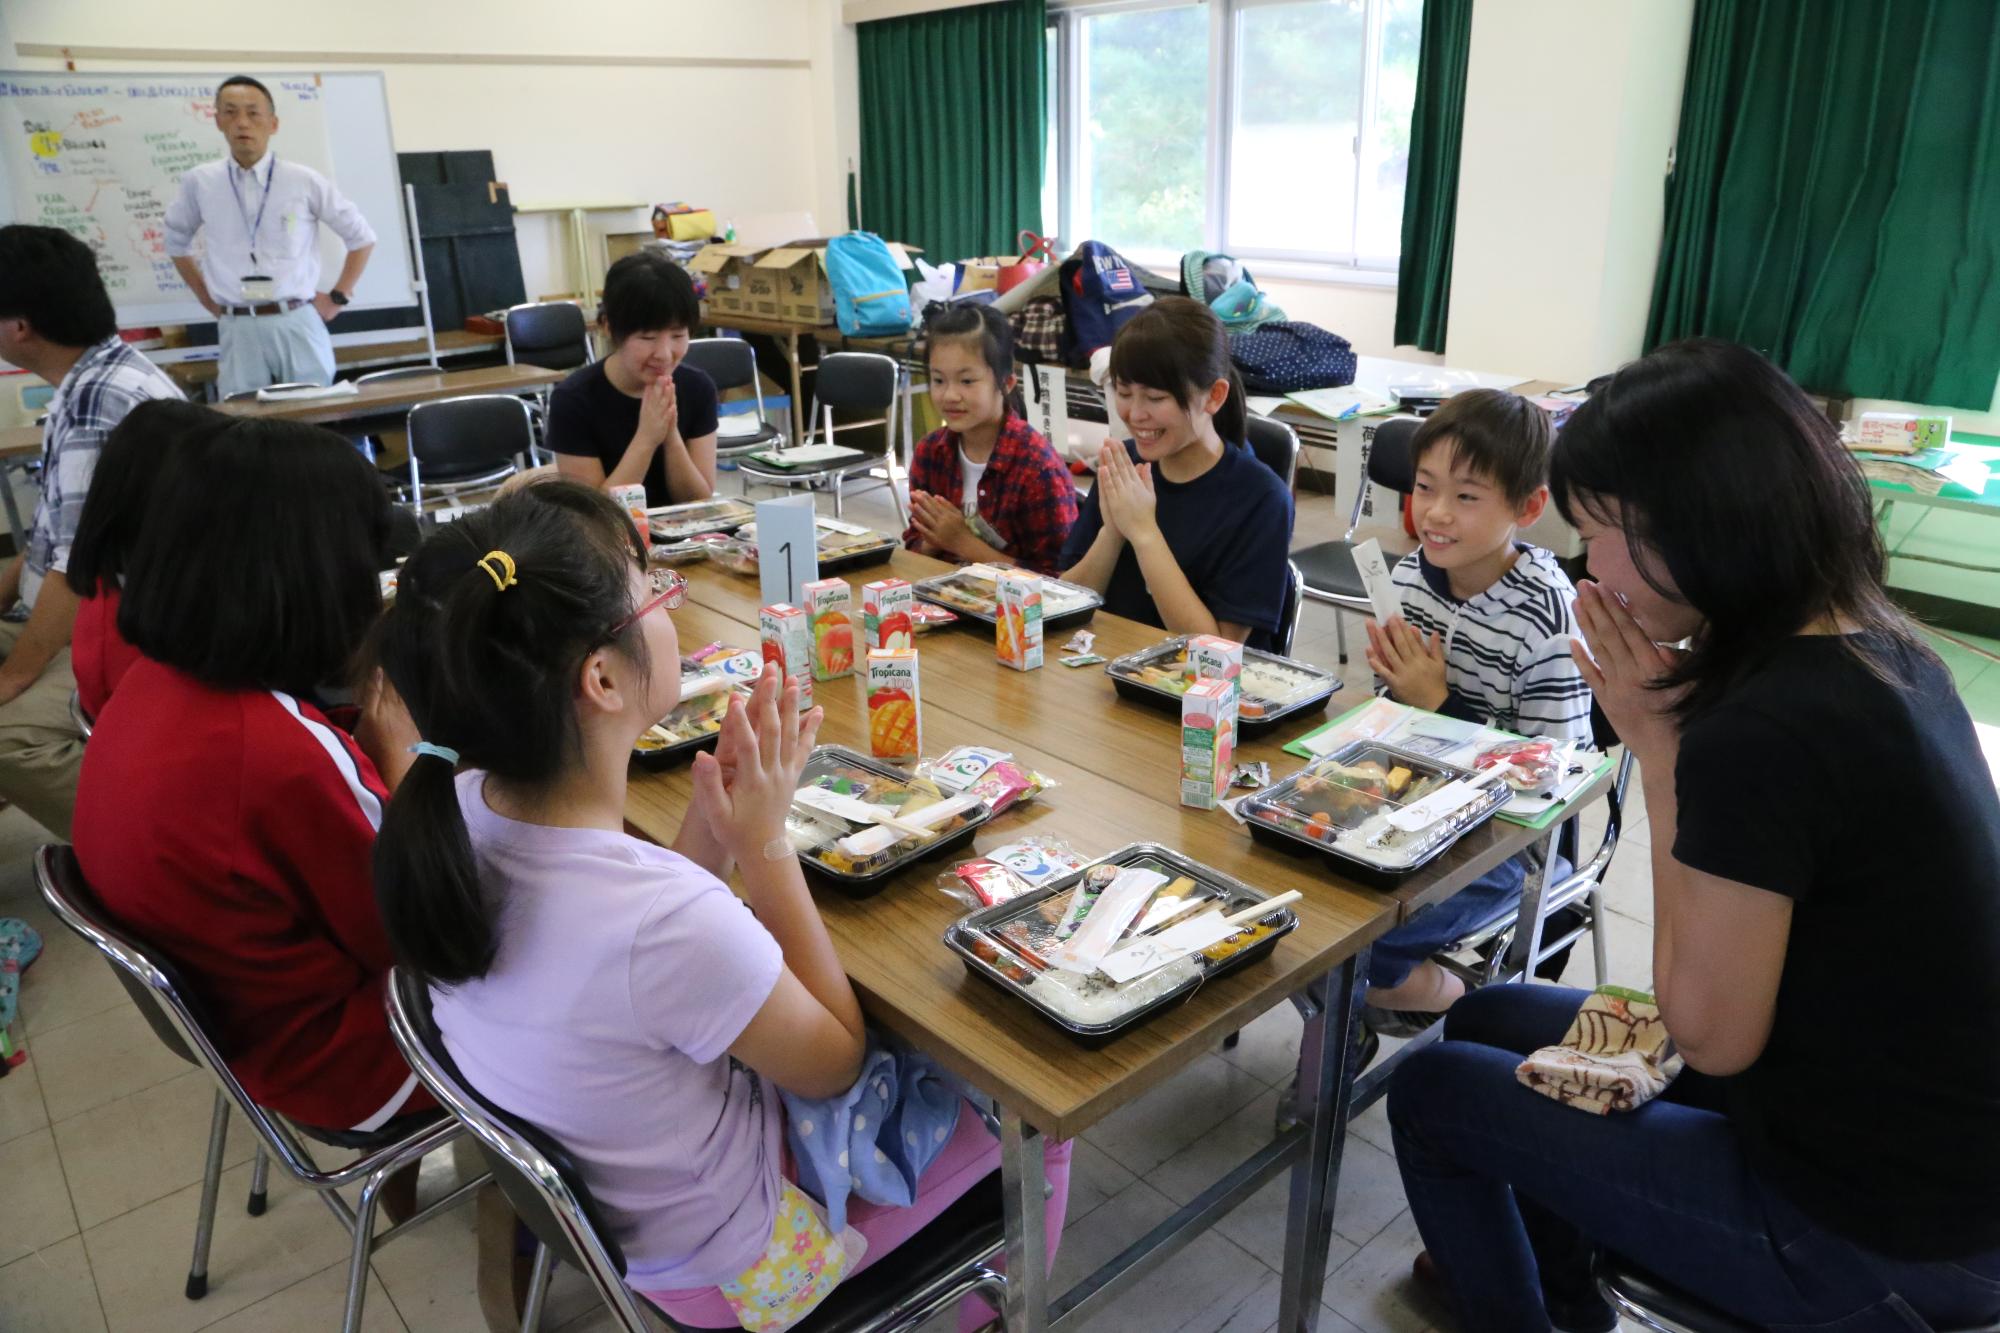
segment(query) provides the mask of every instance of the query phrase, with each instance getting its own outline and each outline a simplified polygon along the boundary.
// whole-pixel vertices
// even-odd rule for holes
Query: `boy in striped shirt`
[[[1574,587],[1549,551],[1522,543],[1517,534],[1540,518],[1550,498],[1546,480],[1552,430],[1539,406],[1511,392],[1480,389],[1451,396],[1419,429],[1411,443],[1415,473],[1411,513],[1422,544],[1392,571],[1403,611],[1384,627],[1370,622],[1367,658],[1387,695],[1410,706],[1528,736],[1590,742],[1592,697],[1572,658]],[[1377,942],[1371,957],[1364,1021],[1381,1035],[1408,1036],[1424,1029],[1464,992],[1464,982],[1430,957],[1521,894],[1528,866],[1518,856]]]

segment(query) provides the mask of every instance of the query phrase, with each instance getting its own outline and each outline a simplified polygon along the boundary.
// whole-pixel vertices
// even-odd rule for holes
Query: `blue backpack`
[[[1067,323],[1066,357],[1072,365],[1087,365],[1092,352],[1111,343],[1118,329],[1154,299],[1132,266],[1111,247],[1101,242],[1085,241],[1059,269],[1059,287]]]
[[[912,324],[908,282],[886,243],[876,234],[856,231],[831,238],[826,246],[826,266],[835,297],[836,322],[841,332],[850,336],[884,336],[906,333]]]

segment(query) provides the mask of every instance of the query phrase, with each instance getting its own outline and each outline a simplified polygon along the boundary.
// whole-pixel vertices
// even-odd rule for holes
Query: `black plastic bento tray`
[[[650,751],[643,751],[635,747],[632,752],[632,760],[647,771],[663,771],[691,761],[695,754],[715,749],[719,740],[719,729],[707,735]],[[731,691],[738,690],[740,686],[733,684],[727,687]]]
[[[1491,820],[1512,796],[1504,782],[1495,784],[1487,801],[1451,817],[1455,826],[1450,834],[1406,866],[1389,867],[1365,859],[1321,841],[1273,825],[1251,813],[1248,799],[1240,811],[1254,841],[1297,855],[1317,854],[1329,867],[1344,877],[1370,887],[1393,889],[1448,850],[1472,830]],[[1359,738],[1324,757],[1341,763],[1343,756],[1364,749],[1382,750],[1403,761],[1460,778],[1477,776],[1473,770],[1367,738]],[[1253,794],[1250,799],[1265,798],[1292,787],[1307,769],[1302,769]]]
[[[799,852],[798,858],[805,873],[831,888],[855,899],[871,897],[887,886],[890,880],[910,866],[965,848],[992,815],[992,810],[982,803],[964,826],[950,834],[892,857],[882,868],[863,875],[846,874],[826,866],[808,852]],[[841,745],[827,744],[816,746],[802,772],[801,782],[824,757],[880,775],[908,781],[912,775],[888,762]]]
[[[1122,1035],[1169,1006],[1181,1002],[1202,985],[1269,956],[1280,938],[1297,928],[1298,918],[1289,906],[1273,909],[1282,921],[1271,934],[1217,964],[1203,964],[1195,977],[1113,1021],[1094,1025],[1079,1024],[1036,999],[1031,985],[1017,984],[975,954],[965,941],[969,933],[1007,924],[1051,898],[1070,892],[1089,870],[1088,865],[1036,891],[963,917],[948,927],[942,939],[973,975],[1027,1004],[1039,1016],[1087,1048],[1101,1046]],[[1271,897],[1230,876],[1158,843],[1140,842],[1121,847],[1091,864],[1127,865],[1153,858],[1178,873],[1223,892],[1223,901],[1238,910]],[[1252,924],[1263,924],[1268,915]]]
[[[1105,669],[1119,696],[1179,715],[1184,697],[1123,675],[1120,670],[1132,670],[1184,648],[1192,636],[1175,636],[1142,650],[1121,656],[1107,663]],[[1341,680],[1331,672],[1308,663],[1259,650],[1244,648],[1244,660],[1257,659],[1274,662],[1321,677],[1326,687],[1280,709],[1255,718],[1238,715],[1237,734],[1246,739],[1263,736],[1280,724],[1310,710],[1321,709],[1342,686]]]
[[[864,567],[888,562],[901,544],[897,538],[884,536],[882,542],[878,545],[843,552],[834,556],[819,555],[816,567],[822,576],[850,569]]]
[[[672,509],[690,509],[696,506],[724,504],[741,505],[752,510],[751,516],[705,521],[677,521],[664,517],[655,518],[649,514],[648,528],[649,540],[652,544],[676,542],[704,533],[731,532],[754,520],[754,506],[730,497],[717,497],[709,500],[689,502],[683,505],[664,507]],[[662,532],[654,525],[667,524],[667,531]]]
[[[912,586],[916,597],[950,611],[958,616],[958,625],[976,621],[990,629],[997,626],[997,612],[970,609],[930,592],[930,587],[957,577],[954,572],[935,575],[914,582]],[[1101,595],[1086,587],[1041,575],[1045,585],[1052,582],[1085,595],[1090,599],[1084,606],[1052,616],[1048,612],[1045,591],[1043,625],[1045,632],[1087,623],[1104,603]]]

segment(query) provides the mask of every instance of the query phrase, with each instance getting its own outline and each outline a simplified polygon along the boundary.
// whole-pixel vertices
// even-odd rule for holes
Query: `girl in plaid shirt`
[[[1058,573],[1062,545],[1078,511],[1070,473],[1045,437],[1026,424],[1017,401],[1012,332],[1006,318],[987,306],[949,306],[926,324],[925,351],[931,397],[945,420],[944,427],[927,435],[916,448],[910,476],[912,523],[903,540],[914,551],[947,559],[1012,565],[1046,574]]]

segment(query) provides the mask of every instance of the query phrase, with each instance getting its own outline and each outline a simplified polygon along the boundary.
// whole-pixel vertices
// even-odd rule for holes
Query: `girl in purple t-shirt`
[[[377,891],[399,959],[432,981],[435,1016],[452,1057],[479,1092],[559,1139],[576,1158],[628,1259],[627,1281],[685,1324],[725,1327],[737,1318],[721,1291],[763,1256],[780,1210],[797,1190],[783,1178],[781,1089],[811,1099],[844,1093],[859,1073],[866,1044],[860,1007],[809,896],[784,823],[822,714],[797,710],[797,688],[768,668],[747,705],[732,702],[715,753],[695,758],[693,806],[670,850],[623,833],[628,757],[640,733],[672,709],[679,695],[679,649],[671,616],[685,585],[662,570],[651,582],[630,519],[600,491],[554,481],[527,489],[438,532],[405,564],[381,640],[382,662],[428,744],[385,816],[377,848]],[[910,1208],[848,1207],[848,1224],[869,1241],[865,1263],[881,1257],[997,1166],[999,1149],[976,1115],[960,1115],[956,1135],[920,1181]],[[1051,1233],[1060,1229],[1068,1154],[1051,1146]],[[748,906],[723,884],[733,868]]]

